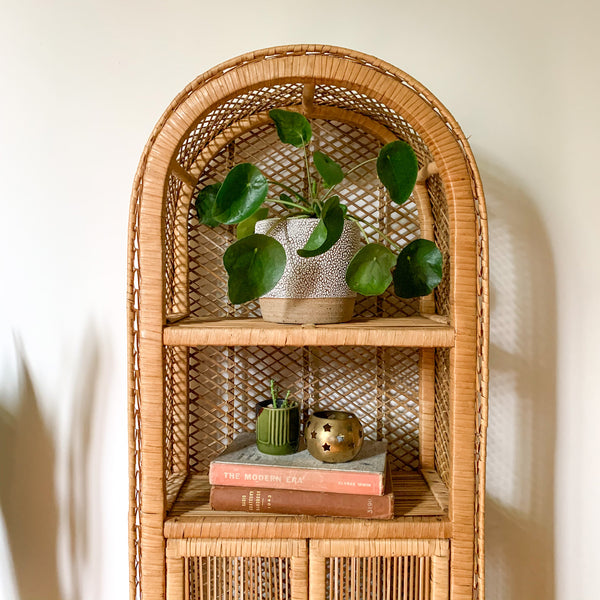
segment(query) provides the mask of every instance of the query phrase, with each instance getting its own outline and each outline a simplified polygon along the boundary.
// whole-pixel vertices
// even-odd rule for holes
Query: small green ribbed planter
[[[286,408],[273,408],[271,398],[258,403],[256,410],[256,436],[258,449],[264,453],[274,455],[282,455],[296,453],[299,444],[300,418],[299,406],[295,404]],[[285,400],[280,398],[277,402],[277,406],[281,406]]]

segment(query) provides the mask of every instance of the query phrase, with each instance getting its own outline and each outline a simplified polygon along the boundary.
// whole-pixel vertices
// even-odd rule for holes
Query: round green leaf
[[[274,109],[269,111],[269,115],[275,123],[279,139],[284,143],[290,144],[298,148],[304,147],[310,142],[312,135],[312,130],[309,121],[301,114],[296,112],[279,109]]]
[[[415,185],[418,173],[418,161],[414,152],[409,144],[400,140],[398,140],[387,144],[382,148],[378,156],[377,163],[377,172],[380,180],[389,192],[390,197],[395,203],[400,204],[404,203],[410,196]]]
[[[255,226],[258,221],[263,220],[267,218],[269,209],[267,207],[259,208],[259,209],[249,217],[245,219],[238,224],[236,233],[237,239],[241,239],[250,235],[255,232]]]
[[[214,218],[217,194],[221,186],[221,183],[216,183],[206,186],[201,189],[196,198],[195,205],[200,223],[211,227],[215,227],[222,224]]]
[[[339,165],[325,154],[319,151],[315,151],[313,154],[313,161],[316,168],[322,178],[324,183],[324,187],[329,188],[341,182],[344,178],[344,173]]]
[[[393,252],[385,246],[374,243],[370,243],[360,249],[355,255],[348,266],[346,274],[346,282],[350,289],[366,296],[378,295],[383,293],[388,287],[392,281],[391,270],[396,262],[396,258]]]
[[[260,297],[270,291],[277,283],[283,274],[286,263],[286,255],[283,246],[274,238],[260,234],[252,234],[231,245],[224,254],[223,262],[229,277],[228,282],[228,293],[230,301],[234,304],[241,304]]]
[[[298,255],[305,258],[317,256],[324,253],[332,247],[340,238],[342,234],[344,225],[344,213],[339,203],[339,197],[333,195],[325,204],[322,210],[321,219],[311,234],[304,247],[297,251]]]
[[[393,273],[394,288],[397,295],[403,298],[410,298],[428,295],[441,282],[443,258],[441,253],[435,244],[431,241],[423,239],[417,239],[406,246],[399,255]]]
[[[252,215],[260,206],[267,196],[268,190],[267,180],[257,167],[249,163],[243,163],[234,167],[227,175],[217,194],[214,218],[223,224],[233,224],[238,223]]]

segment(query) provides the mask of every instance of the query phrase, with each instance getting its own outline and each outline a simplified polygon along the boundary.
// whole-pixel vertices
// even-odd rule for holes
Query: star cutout
[[[326,423],[323,427],[324,431],[329,432],[331,431],[331,425],[328,423]]]
[[[348,447],[350,448],[354,448],[355,446],[354,442],[352,440],[348,442]]]
[[[336,436],[337,441],[341,443],[342,442],[344,441],[344,435],[342,434],[340,434]]]
[[[325,442],[322,446],[324,451],[330,451],[330,445],[326,443]]]
[[[363,434],[362,430],[359,430],[359,438],[362,438]]]
[[[313,430],[311,433],[311,437],[312,439],[316,439],[317,437],[317,432]]]

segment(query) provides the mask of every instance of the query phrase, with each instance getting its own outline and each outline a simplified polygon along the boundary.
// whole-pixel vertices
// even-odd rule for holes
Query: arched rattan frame
[[[163,532],[166,500],[163,441],[163,330],[167,317],[164,299],[165,279],[165,201],[169,178],[174,172],[192,190],[200,171],[198,164],[188,170],[176,161],[180,146],[198,122],[228,100],[257,89],[294,82],[303,84],[308,91],[316,84],[326,84],[356,91],[383,104],[406,120],[428,148],[446,193],[450,238],[448,247],[451,257],[449,319],[456,336],[450,354],[450,379],[453,396],[450,420],[452,450],[451,454],[450,519],[452,523],[450,575],[450,598],[483,598],[483,530],[486,428],[487,422],[488,288],[487,221],[481,182],[470,147],[458,124],[440,102],[418,82],[391,65],[367,55],[331,46],[304,45],[271,48],[250,53],[219,65],[190,83],[173,101],[155,127],[141,157],[133,188],[130,214],[128,311],[129,315],[130,518],[131,597],[163,598],[165,594],[165,543]],[[253,115],[237,124],[241,131],[254,127],[261,116]],[[325,109],[312,106],[308,93],[304,109],[317,111]]]

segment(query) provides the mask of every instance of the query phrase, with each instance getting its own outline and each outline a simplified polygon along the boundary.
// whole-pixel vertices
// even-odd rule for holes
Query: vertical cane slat
[[[166,600],[183,600],[184,596],[185,582],[185,575],[184,570],[185,562],[183,558],[166,558],[166,571],[167,575],[166,580]]]
[[[448,551],[448,547],[446,542],[445,551],[432,557],[431,572],[431,600],[446,600],[449,596],[449,572]]]

